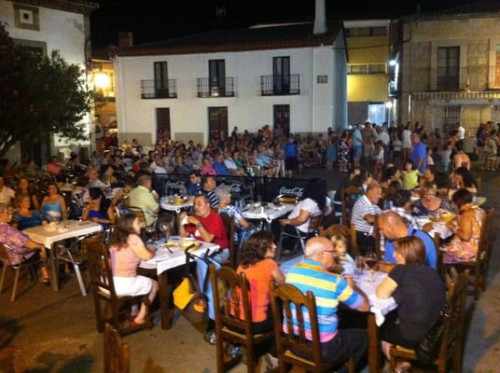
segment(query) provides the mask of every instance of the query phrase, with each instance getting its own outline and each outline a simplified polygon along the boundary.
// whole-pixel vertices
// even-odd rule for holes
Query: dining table
[[[155,250],[154,257],[146,261],[141,261],[138,267],[146,270],[153,271],[158,278],[159,288],[159,298],[161,318],[161,326],[164,330],[169,329],[172,325],[172,321],[176,311],[171,301],[172,297],[172,289],[168,285],[168,271],[186,265],[186,249],[194,260],[197,260],[206,254],[212,254],[221,247],[216,244],[195,240],[191,237],[183,238],[179,236],[171,236],[167,238],[160,238],[154,242]],[[193,247],[189,246],[196,245]]]
[[[24,229],[23,232],[33,241],[43,245],[50,250],[49,261],[51,286],[53,291],[59,291],[57,260],[54,244],[63,241],[67,239],[76,238],[96,233],[103,230],[103,228],[101,224],[89,221],[67,220],[58,223],[54,222]]]
[[[244,218],[248,220],[253,220],[259,222],[259,229],[263,229],[270,230],[272,221],[278,219],[287,215],[293,209],[295,205],[289,204],[280,204],[256,202],[248,204],[244,207],[241,213]]]
[[[180,201],[176,201],[170,196],[165,196],[160,199],[160,207],[165,210],[173,212],[178,213],[182,210],[184,210],[192,207],[193,205],[193,198],[188,198],[184,199],[184,202],[180,203],[178,202]]]

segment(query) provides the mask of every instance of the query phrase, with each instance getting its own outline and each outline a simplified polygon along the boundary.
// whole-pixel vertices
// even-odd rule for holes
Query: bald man
[[[305,293],[309,290],[313,292],[316,297],[316,303],[322,306],[317,308],[322,354],[324,359],[334,364],[341,364],[351,357],[359,364],[367,350],[367,340],[366,331],[361,329],[338,329],[338,319],[337,314],[339,301],[351,309],[362,311],[369,311],[369,304],[366,296],[354,283],[351,277],[345,278],[329,271],[335,261],[335,251],[330,240],[324,237],[313,237],[306,242],[305,253],[305,261],[293,265],[286,276],[286,282],[295,286]]]
[[[351,224],[355,226],[357,239],[357,243],[360,248],[362,254],[364,255],[369,248],[375,248],[375,241],[373,234],[374,224],[378,215],[379,215],[383,212],[377,204],[382,196],[382,187],[376,182],[372,182],[367,187],[366,193],[356,201],[352,209],[351,220]]]
[[[384,235],[385,239],[385,249],[384,260],[389,262],[396,263],[394,256],[394,242],[400,238],[412,236],[420,238],[423,242],[425,247],[427,263],[430,267],[436,269],[437,267],[437,256],[435,243],[429,234],[421,230],[415,229],[412,226],[405,223],[402,217],[395,212],[391,211],[386,211],[378,217],[377,222],[380,233]]]

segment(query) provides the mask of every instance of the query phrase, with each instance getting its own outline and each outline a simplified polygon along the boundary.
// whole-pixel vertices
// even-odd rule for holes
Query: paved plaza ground
[[[10,292],[4,291],[0,296],[0,348],[10,347],[17,359],[31,372],[51,372],[92,373],[102,372],[103,362],[103,348],[102,335],[97,333],[96,328],[92,295],[82,297],[75,277],[61,284],[61,291],[56,293],[38,284],[21,295],[14,303],[9,302]],[[150,331],[141,331],[123,338],[131,347],[131,373],[167,373],[216,372],[215,346],[208,345],[203,339],[202,331],[194,327],[180,316],[170,330],[164,331],[157,322]],[[472,317],[467,335],[464,362],[464,372],[491,373],[500,372],[499,362],[500,350],[500,275],[498,271],[500,264],[500,244],[495,241],[487,288],[473,307]],[[498,216],[500,196],[500,174],[475,171],[482,179],[482,189],[479,193],[487,197],[486,207],[495,207],[497,212],[493,223],[496,231],[500,228]],[[337,172],[327,172],[323,169],[310,169],[296,177],[326,177],[329,189],[336,189],[344,176]],[[245,372],[247,367],[240,365],[233,372]],[[0,353],[0,372],[6,371],[1,369],[1,357]]]

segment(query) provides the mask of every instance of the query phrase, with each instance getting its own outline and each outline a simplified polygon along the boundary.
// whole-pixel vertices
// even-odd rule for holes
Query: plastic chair
[[[255,349],[256,346],[272,339],[274,334],[274,330],[264,333],[258,334],[254,334],[252,330],[251,298],[248,282],[244,274],[239,275],[231,268],[223,265],[220,269],[216,269],[214,264],[210,263],[209,268],[212,289],[218,289],[218,291],[213,291],[215,314],[215,325],[217,368],[218,373],[227,371],[238,364],[242,360],[242,355],[230,356],[225,356],[227,348],[235,345],[244,347],[246,354],[246,363],[248,372],[255,372],[257,367],[257,359]]]
[[[108,247],[104,244],[105,236],[105,232],[91,236],[82,241],[82,249],[87,252],[88,261],[92,282],[95,310],[96,316],[97,330],[102,334],[106,322],[108,322],[123,335],[131,333],[141,329],[151,328],[152,324],[149,316],[149,307],[148,294],[133,296],[117,296],[114,286],[110,254]],[[142,302],[147,306],[148,312],[145,323],[137,325],[131,324],[129,320],[130,314],[129,310],[132,304],[139,304]]]
[[[16,298],[20,275],[22,270],[26,270],[29,277],[35,284],[37,280],[36,268],[41,262],[38,255],[34,254],[35,256],[29,259],[25,260],[23,259],[20,263],[12,264],[11,259],[8,254],[7,250],[15,250],[8,245],[9,244],[0,243],[0,260],[3,264],[0,281],[0,293],[2,292],[5,279],[6,273],[9,268],[14,271],[14,279],[12,291],[10,300],[14,302]]]
[[[277,347],[279,366],[279,372],[286,372],[287,365],[291,365],[302,369],[309,372],[330,372],[335,370],[336,366],[325,361],[322,356],[321,349],[317,311],[315,297],[311,291],[307,291],[305,295],[296,287],[290,284],[285,284],[277,286],[271,282],[270,286],[272,311],[274,323],[274,333]],[[310,324],[310,331],[312,336],[312,340],[306,339],[305,323]],[[347,366],[349,372],[354,372],[354,362],[349,360]],[[295,327],[293,322],[294,318],[296,321]],[[295,353],[300,351],[300,356]]]
[[[104,373],[130,373],[130,348],[128,344],[124,343],[118,331],[110,324],[106,322],[104,333]]]
[[[448,290],[448,308],[444,322],[444,326],[441,343],[438,356],[432,364],[438,367],[438,373],[446,373],[447,364],[451,359],[452,365],[452,372],[462,372],[463,344],[464,318],[466,302],[468,280],[466,275],[460,274],[454,283],[450,284]],[[391,366],[391,371],[395,371],[396,364],[398,360],[405,360],[418,361],[415,350],[395,345],[390,348],[389,357],[389,362]]]
[[[281,229],[279,241],[278,251],[276,256],[276,260],[279,261],[281,256],[283,239],[287,237],[297,239],[299,240],[301,247],[303,252],[305,252],[305,241],[310,237],[319,235],[319,230],[323,218],[323,214],[310,217],[308,232],[304,233],[295,226],[293,226],[295,233],[289,233],[285,231],[284,226]]]

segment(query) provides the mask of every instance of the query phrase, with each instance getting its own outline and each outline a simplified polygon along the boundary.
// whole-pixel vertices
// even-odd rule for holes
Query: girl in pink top
[[[272,280],[279,285],[285,283],[285,277],[274,258],[276,250],[273,233],[267,231],[259,231],[252,234],[245,243],[240,256],[240,262],[236,273],[245,273],[247,279],[249,283],[250,287],[253,328],[253,333],[261,333],[269,331],[273,329],[273,324],[270,309],[270,300],[269,281]]]
[[[137,268],[141,260],[150,260],[154,255],[154,251],[146,248],[139,235],[141,230],[140,223],[137,217],[133,214],[126,214],[119,219],[115,227],[114,233],[110,240],[110,252],[115,290],[118,296],[135,296],[148,293],[149,303],[152,304],[158,290],[158,283],[154,280],[148,277],[137,275]],[[141,306],[138,313],[132,322],[136,324],[144,324],[147,310],[145,305],[141,303]]]

